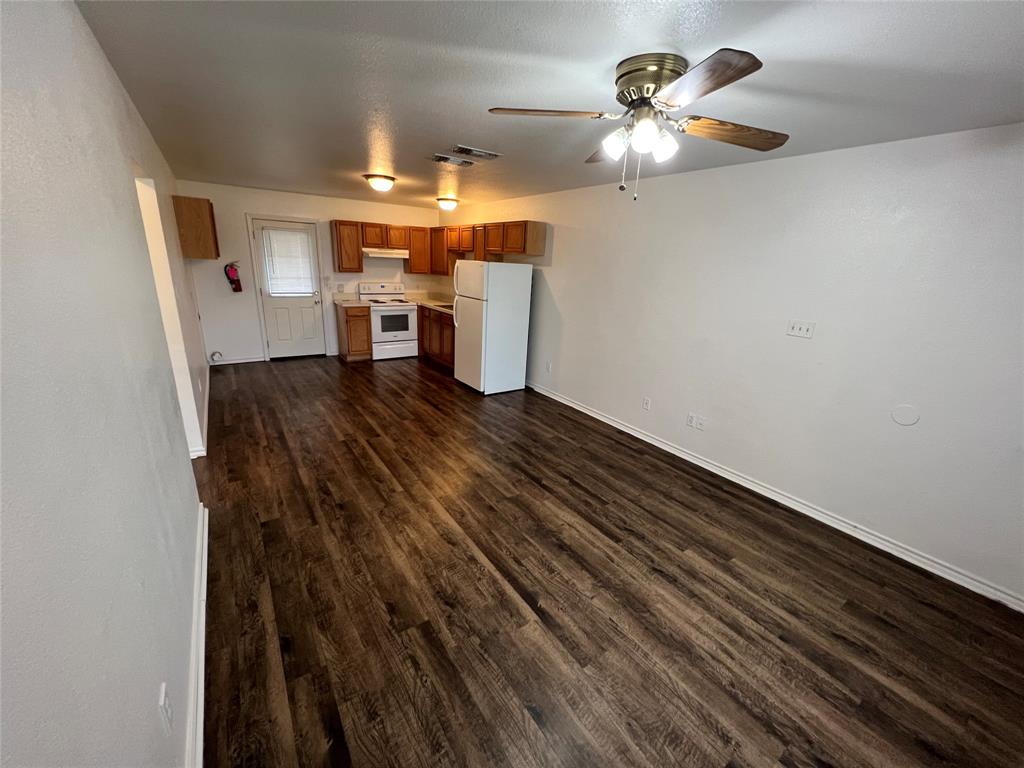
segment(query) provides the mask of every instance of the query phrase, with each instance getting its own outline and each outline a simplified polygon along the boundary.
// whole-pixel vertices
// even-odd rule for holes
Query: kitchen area
[[[500,222],[433,228],[335,220],[330,222],[334,267],[337,272],[364,272],[364,260],[399,260],[405,274],[449,276],[440,290],[408,290],[402,281],[359,281],[353,290],[334,292],[339,357],[346,363],[420,357],[485,395],[524,387],[532,276],[531,264],[505,261],[506,256],[534,257],[543,255],[547,236],[547,224],[533,221]]]

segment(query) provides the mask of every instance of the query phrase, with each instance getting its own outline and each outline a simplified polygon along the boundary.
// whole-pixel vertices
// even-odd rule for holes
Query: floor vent
[[[493,160],[501,157],[501,154],[494,152],[477,148],[457,144],[452,147],[451,154],[459,156],[471,157],[477,160]]]
[[[459,167],[466,167],[474,165],[474,161],[461,157],[438,153],[433,155],[432,162],[452,165]]]

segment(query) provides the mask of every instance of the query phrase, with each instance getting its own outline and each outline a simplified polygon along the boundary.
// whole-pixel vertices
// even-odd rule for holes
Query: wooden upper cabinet
[[[214,260],[220,257],[212,202],[208,199],[178,196],[173,196],[173,203],[182,254],[185,258]]]
[[[458,251],[460,248],[460,227],[447,227],[447,248],[452,251]]]
[[[500,222],[496,224],[484,224],[485,238],[484,250],[488,253],[503,253],[503,226]]]
[[[386,248],[386,228],[384,224],[367,223],[365,222],[361,224],[361,235],[363,247],[370,248]]]
[[[523,221],[517,222],[507,222],[503,223],[503,244],[502,249],[504,253],[522,253],[525,251],[527,222]]]
[[[406,271],[415,274],[429,274],[431,270],[431,254],[430,231],[427,227],[409,227],[408,245],[409,257],[406,263]]]
[[[446,227],[435,227],[430,230],[430,273],[444,275],[448,274],[448,243]]]
[[[471,225],[467,226],[461,226],[459,230],[460,234],[459,245],[459,251],[464,252],[470,252],[474,250],[474,227]]]
[[[484,225],[474,225],[473,256],[474,260],[482,261],[486,260],[486,254],[484,249],[485,235],[485,229]]]
[[[409,227],[403,226],[386,225],[386,248],[403,249],[409,249],[409,235],[410,237]]]
[[[335,270],[339,272],[361,272],[363,268],[363,259],[360,236],[360,223],[351,221],[332,220],[331,225],[332,242]]]

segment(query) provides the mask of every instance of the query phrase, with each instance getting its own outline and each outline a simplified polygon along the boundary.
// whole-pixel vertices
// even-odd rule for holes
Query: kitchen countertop
[[[439,306],[445,304],[452,304],[453,300],[449,298],[440,298],[409,292],[405,295],[409,302],[414,304],[428,307],[442,313],[453,315],[453,311]],[[368,307],[373,306],[367,301],[360,300],[356,294],[346,293],[333,293],[333,303],[338,306],[353,307]]]

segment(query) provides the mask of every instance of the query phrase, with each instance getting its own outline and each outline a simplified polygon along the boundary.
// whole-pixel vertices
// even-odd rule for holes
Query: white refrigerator
[[[454,274],[455,378],[486,394],[522,389],[525,383],[532,277],[532,265],[462,260],[457,260]]]

